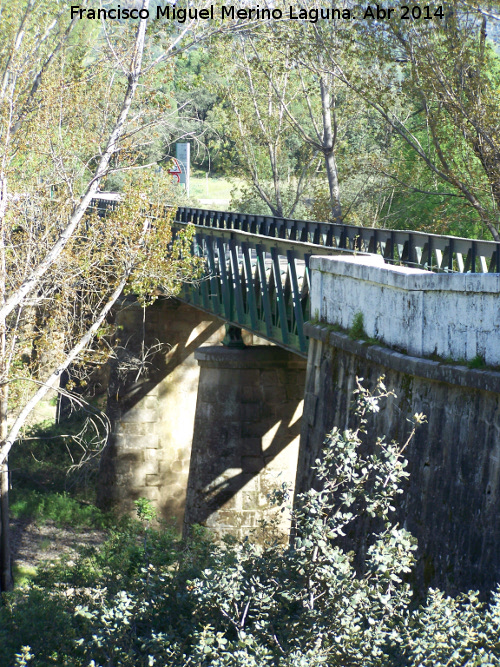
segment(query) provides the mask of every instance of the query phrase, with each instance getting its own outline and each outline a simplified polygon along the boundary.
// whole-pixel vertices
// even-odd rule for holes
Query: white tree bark
[[[85,194],[75,209],[68,224],[59,237],[57,241],[38,265],[16,291],[7,298],[0,308],[0,321],[4,320],[37,286],[43,276],[58,258],[67,243],[74,233],[82,219],[103,178],[107,173],[111,159],[118,147],[119,141],[123,134],[142,70],[142,62],[147,22],[147,19],[141,19],[136,34],[134,50],[128,76],[128,85],[120,113],[108,140],[106,148],[102,155],[93,177],[89,184]],[[142,0],[142,9],[148,9],[149,0]]]
[[[0,177],[0,224],[1,228],[0,307],[0,430],[0,591],[9,590],[12,586],[9,532],[8,493],[9,489],[8,454],[19,432],[31,411],[47,392],[59,382],[60,375],[78,356],[89,344],[123,290],[133,266],[125,270],[120,282],[108,301],[86,333],[68,354],[65,360],[52,374],[45,385],[41,387],[21,411],[9,431],[7,425],[8,370],[7,365],[7,352],[5,344],[6,320],[16,307],[20,307],[26,297],[35,290],[46,271],[56,262],[64,248],[77,229],[91,200],[95,194],[103,177],[107,174],[111,159],[115,153],[125,129],[131,107],[141,75],[147,23],[147,19],[140,19],[136,34],[133,53],[128,74],[128,82],[120,112],[93,177],[89,183],[86,192],[73,212],[69,222],[55,243],[42,260],[31,272],[18,289],[8,296],[6,294],[4,227],[6,200],[6,184],[4,176],[4,163]],[[149,0],[142,0],[142,9],[148,9]],[[5,93],[6,84],[2,83],[0,87],[0,93]],[[8,67],[2,79],[7,80]],[[32,5],[30,1],[27,10],[26,17]],[[9,126],[9,133],[15,128]]]

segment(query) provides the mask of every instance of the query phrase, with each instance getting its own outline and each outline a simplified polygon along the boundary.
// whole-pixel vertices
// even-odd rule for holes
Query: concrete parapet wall
[[[216,347],[202,347],[194,354],[200,365],[200,378],[195,420],[185,518],[186,527],[197,522],[206,525],[219,535],[231,534],[240,538],[247,536],[263,520],[269,521],[272,515],[268,495],[285,483],[293,489],[296,473],[305,376],[305,360],[278,347],[270,346],[256,346],[243,349]],[[289,522],[285,519],[278,528],[282,536],[288,536]]]
[[[379,339],[384,344],[416,356],[438,355],[443,358],[471,360],[480,355],[491,366],[500,365],[500,310],[499,306],[500,274],[437,274],[422,270],[389,265],[379,256],[365,257],[335,257],[311,257],[311,316],[326,323],[348,329],[352,326],[356,313],[362,313],[366,335]]]
[[[382,347],[350,339],[347,335],[309,324],[306,328],[310,343],[296,491],[305,491],[315,483],[312,466],[321,451],[325,436],[334,426],[344,429],[352,424],[353,416],[350,410],[357,377],[363,377],[365,386],[374,387],[379,376],[385,374],[385,385],[396,393],[396,398],[385,403],[369,425],[369,447],[378,435],[404,443],[410,428],[407,419],[417,412],[426,413],[428,422],[418,428],[415,438],[405,452],[409,462],[410,477],[396,510],[396,519],[417,537],[419,545],[415,582],[421,592],[428,586],[440,587],[451,593],[472,588],[488,593],[500,580],[500,386],[500,373],[486,370],[474,370],[410,356]],[[361,523],[348,537],[349,547],[362,556],[366,547],[366,540],[375,527]]]

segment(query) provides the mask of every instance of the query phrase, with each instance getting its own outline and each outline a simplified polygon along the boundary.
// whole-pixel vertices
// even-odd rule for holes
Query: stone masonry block
[[[221,510],[216,512],[217,524],[223,527],[240,527],[243,523],[243,518],[241,510],[238,512],[234,511]]]
[[[232,401],[234,392],[234,388],[230,385],[220,385],[211,387],[210,391],[203,394],[204,402],[209,403],[223,404]]]
[[[297,370],[288,370],[285,374],[284,380],[284,384],[288,387],[288,386],[301,385],[303,386],[305,382],[305,371]]]
[[[114,463],[114,470],[116,474],[122,475],[126,475],[131,473],[133,469],[133,463],[127,458],[117,458]]]
[[[290,375],[290,371],[289,370],[284,368],[281,368],[276,370],[277,378],[277,382],[282,385],[286,385],[288,383]]]
[[[241,495],[242,495],[242,507],[246,510],[252,510],[258,507],[259,495],[259,491],[243,491]]]
[[[264,434],[268,432],[272,428],[276,422],[276,418],[267,419],[257,422],[243,421],[241,425],[241,436],[245,438],[262,438]]]
[[[242,464],[242,468],[244,472],[259,472],[264,466],[264,461],[263,457],[253,456],[242,456],[241,459]]]
[[[121,422],[150,423],[155,423],[158,419],[158,407],[150,408],[143,407],[142,402],[139,402],[138,404],[131,408],[121,416]]]
[[[262,397],[260,387],[252,386],[245,386],[241,388],[241,403],[258,403],[262,401]]]
[[[176,460],[178,461],[173,461],[170,466],[170,470],[173,472],[178,473],[182,473],[186,469],[184,464],[183,461]]]
[[[242,520],[242,528],[252,528],[256,527],[258,519],[258,514],[253,511],[247,511],[243,510],[241,514]]]
[[[260,438],[253,437],[255,438],[241,438],[241,452],[243,456],[262,456],[262,442]]]
[[[251,421],[258,422],[262,414],[262,408],[261,404],[253,403],[248,403],[246,404],[240,404],[238,407],[238,415],[243,422],[247,422]]]
[[[237,493],[228,499],[221,507],[221,509],[228,510],[237,511],[241,511],[242,507],[242,501],[241,494]]]
[[[138,474],[146,475],[149,474],[157,474],[159,466],[158,465],[158,461],[151,460],[151,461],[144,462],[138,465],[135,469]]]
[[[161,480],[160,475],[156,474],[146,474],[146,486],[150,487],[153,486],[158,486],[161,484]]]
[[[121,474],[116,474],[116,485],[119,486],[129,486],[129,485],[135,477],[133,473],[132,472],[129,472]]]
[[[246,473],[246,472],[242,474],[243,480],[243,489],[246,491],[256,491],[260,490],[260,479],[258,475],[254,473]]]
[[[260,382],[263,387],[269,387],[267,386],[275,387],[278,383],[278,375],[276,370],[270,370],[268,371],[262,371],[260,379]]]
[[[169,496],[176,499],[184,498],[186,494],[186,490],[184,485],[176,484],[169,488]]]
[[[270,490],[266,493],[261,492],[258,496],[257,503],[259,508],[261,509],[267,507],[269,507],[270,504],[268,494],[273,492],[272,491],[274,490],[275,486],[274,484]]]
[[[149,410],[156,410],[158,404],[157,397],[153,396],[146,396],[141,402],[144,408],[148,409]]]
[[[135,452],[141,453],[144,445],[144,438],[141,436],[139,436],[124,434],[122,435],[117,435],[115,438],[115,447],[118,454],[126,453]]]
[[[137,435],[145,436],[150,434],[150,427],[144,423],[124,422],[120,420],[116,423],[115,432],[118,435],[124,434]]]
[[[304,394],[304,384],[295,384],[289,385],[287,384],[285,388],[286,396],[287,400],[299,400],[303,398]]]
[[[152,502],[158,502],[160,495],[158,486],[144,486],[131,490],[131,495],[136,495],[137,498],[142,497],[146,498]]]
[[[281,404],[285,402],[287,398],[286,394],[285,387],[280,385],[281,386],[264,386],[264,401],[268,403],[277,404]]]
[[[222,368],[210,368],[210,373],[200,373],[200,387],[235,386],[235,382],[240,386],[258,386],[260,378],[260,371],[256,369],[244,369]]]

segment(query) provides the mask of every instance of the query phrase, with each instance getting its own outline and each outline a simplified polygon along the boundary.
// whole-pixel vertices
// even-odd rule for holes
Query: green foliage
[[[362,312],[357,312],[354,316],[352,325],[349,331],[349,336],[353,339],[357,339],[366,337],[366,333],[364,329],[364,317]]]
[[[92,527],[103,528],[110,524],[111,519],[92,504],[84,504],[65,493],[43,492],[32,490],[23,490],[22,493],[16,493],[10,507],[10,513],[15,518],[31,518],[41,524],[51,520],[57,527],[88,528]]]
[[[141,497],[134,502],[138,519],[143,522],[149,523],[157,519],[157,515],[156,511],[149,500]]]
[[[389,172],[392,182],[386,184],[386,197],[380,211],[379,224],[386,228],[415,230],[439,234],[449,234],[461,237],[481,237],[485,232],[475,212],[464,199],[458,196],[444,184],[436,180],[419,158],[404,141],[394,137],[387,155],[390,163]],[[411,128],[415,134],[424,144],[426,131],[421,129],[417,115]],[[453,129],[449,127],[449,144],[454,141]],[[379,161],[378,167],[382,168]]]
[[[17,587],[21,587],[25,586],[32,581],[37,572],[36,568],[32,566],[25,566],[14,564],[13,569],[13,575],[15,584]]]
[[[473,359],[468,362],[467,365],[469,368],[476,369],[481,369],[486,367],[486,363],[484,357],[480,355],[476,355]]]
[[[473,592],[452,599],[437,591],[430,591],[426,603],[416,609],[408,579],[414,559],[415,539],[391,520],[392,509],[408,475],[401,448],[378,438],[367,452],[367,413],[379,411],[379,401],[390,396],[381,379],[374,395],[358,384],[358,428],[342,431],[336,429],[328,436],[322,458],[315,462],[316,487],[299,495],[293,511],[294,533],[287,547],[275,542],[271,525],[261,545],[251,538],[214,544],[206,530],[195,527],[188,542],[180,542],[172,528],[152,529],[150,505],[142,499],[136,504],[143,523],[130,521],[114,532],[101,549],[86,549],[75,562],[61,562],[45,568],[28,588],[5,595],[0,612],[0,665],[140,666],[161,665],[172,667],[301,667],[340,666],[379,667],[475,665],[500,665],[500,588],[487,606]],[[373,516],[379,527],[366,546],[364,563],[355,567],[353,554],[346,550],[344,536],[361,516]],[[288,511],[288,491],[285,487],[273,496],[284,512]],[[415,415],[416,425],[424,419]]]

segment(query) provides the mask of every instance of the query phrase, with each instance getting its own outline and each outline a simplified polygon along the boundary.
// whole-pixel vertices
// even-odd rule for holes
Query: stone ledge
[[[489,370],[470,369],[464,366],[448,364],[404,354],[391,349],[352,339],[347,334],[331,331],[330,327],[306,323],[304,323],[304,332],[309,337],[386,367],[404,374],[428,379],[453,385],[467,387],[496,393],[500,393],[500,372]]]
[[[194,356],[201,366],[212,368],[224,368],[247,369],[289,367],[305,368],[306,364],[305,359],[289,351],[277,346],[261,345],[263,346],[249,346],[243,349],[239,349],[220,346],[211,346],[201,347],[196,350]]]

